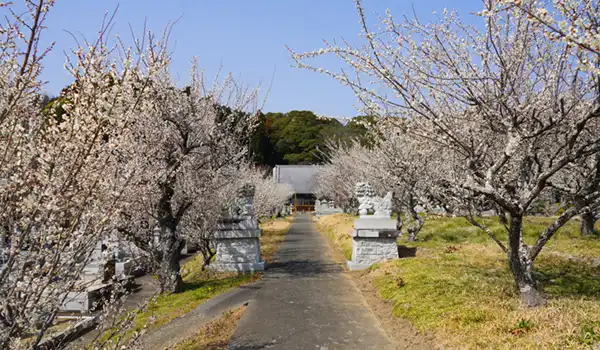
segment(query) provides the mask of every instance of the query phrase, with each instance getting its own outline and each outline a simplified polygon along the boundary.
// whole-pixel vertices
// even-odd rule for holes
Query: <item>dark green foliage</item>
[[[63,120],[63,115],[65,114],[65,110],[63,109],[63,105],[65,101],[63,97],[55,97],[48,100],[46,99],[42,99],[45,103],[42,109],[42,114],[47,117],[51,116],[55,118],[58,123],[61,123]]]
[[[257,165],[294,164],[320,164],[326,161],[328,154],[327,146],[329,142],[350,144],[353,139],[364,145],[374,144],[374,137],[370,134],[367,125],[375,122],[374,117],[358,117],[353,119],[345,125],[336,119],[320,117],[310,111],[299,111],[295,110],[287,113],[267,113],[258,117],[257,124],[252,137],[251,146],[251,153],[254,161]]]
[[[345,140],[348,141],[350,140],[358,142],[361,145],[367,147],[371,147],[376,144],[377,138],[381,136],[372,132],[372,126],[376,125],[376,118],[372,116],[359,116],[352,119],[346,124],[345,129]]]

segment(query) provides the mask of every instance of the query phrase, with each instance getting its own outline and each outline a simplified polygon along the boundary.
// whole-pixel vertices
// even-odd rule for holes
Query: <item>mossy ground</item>
[[[543,291],[548,299],[548,306],[532,309],[523,308],[514,287],[505,255],[484,233],[461,218],[428,217],[417,242],[409,243],[399,240],[404,249],[416,250],[416,256],[374,265],[366,276],[374,279],[382,298],[392,301],[394,315],[408,319],[418,330],[432,333],[440,345],[449,348],[557,348],[586,348],[600,341],[600,268],[592,264],[592,259],[600,257],[600,238],[579,237],[577,221],[570,222],[554,237],[535,262],[536,275]],[[340,251],[347,252],[352,240],[346,237],[352,225],[353,216],[339,215],[322,218],[318,225],[320,230],[328,236]],[[524,230],[525,239],[531,243],[552,219],[548,218],[528,217]],[[507,236],[497,218],[486,218],[487,223],[501,240]]]

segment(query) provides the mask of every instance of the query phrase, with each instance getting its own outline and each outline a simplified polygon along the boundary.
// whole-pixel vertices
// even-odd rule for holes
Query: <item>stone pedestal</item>
[[[354,229],[351,235],[353,239],[352,260],[347,262],[347,265],[350,270],[360,270],[365,269],[375,263],[390,259],[396,259],[399,257],[398,253],[397,238],[399,233],[396,229],[396,220],[384,217],[376,217],[364,215],[354,221]]]
[[[245,272],[260,271],[264,270],[264,263],[260,257],[260,243],[259,239],[261,232],[258,226],[258,222],[249,215],[244,217],[232,217],[220,220],[217,230],[214,235],[216,242],[216,255],[215,260],[209,267],[216,271],[230,271]]]

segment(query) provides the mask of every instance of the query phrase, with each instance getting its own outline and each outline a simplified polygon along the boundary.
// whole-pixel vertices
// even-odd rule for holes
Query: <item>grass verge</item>
[[[196,334],[175,346],[173,350],[226,350],[230,339],[233,334],[240,319],[245,311],[245,307],[239,308],[225,312],[221,317],[202,326]]]
[[[316,224],[318,231],[327,235],[335,250],[343,254],[346,260],[351,260],[352,250],[352,239],[350,235],[353,228],[353,223],[354,217],[349,214],[334,214],[321,217]]]
[[[260,278],[261,274],[216,273],[209,270],[202,271],[203,260],[201,255],[197,255],[182,266],[182,275],[185,285],[185,290],[181,293],[160,295],[150,303],[145,311],[136,315],[132,326],[125,336],[125,340],[135,332],[144,329],[151,331],[164,325],[176,318],[186,314],[210,298],[239,286],[253,282]],[[291,224],[292,218],[267,220],[259,225],[263,231],[260,238],[261,244],[261,254],[266,261],[270,260],[277,250]]]
[[[446,348],[516,348],[520,349],[549,348],[588,348],[600,343],[600,268],[591,263],[600,250],[600,239],[578,236],[578,222],[571,222],[557,234],[535,262],[536,274],[541,287],[548,299],[548,305],[537,309],[522,308],[504,255],[485,234],[460,218],[428,218],[420,235],[421,241],[408,244],[404,242],[399,243],[416,250],[416,256],[375,265],[364,276],[372,279],[379,292],[380,297],[391,302],[394,315],[408,319],[417,330],[433,334],[437,343]],[[344,237],[351,228],[353,217],[346,214],[322,218],[317,226],[333,239],[336,249],[346,251],[351,239]],[[551,218],[527,218],[524,232],[527,240],[531,240]],[[501,232],[494,218],[486,218],[500,238]]]
[[[262,234],[260,238],[261,254],[262,259],[267,262],[271,261],[274,255],[285,238],[285,234],[289,229],[294,218],[290,216],[285,218],[267,220],[261,223],[260,226]]]

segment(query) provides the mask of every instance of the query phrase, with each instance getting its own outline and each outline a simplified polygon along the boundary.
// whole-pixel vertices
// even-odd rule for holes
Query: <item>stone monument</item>
[[[351,234],[353,238],[352,260],[347,262],[347,265],[350,270],[361,270],[367,268],[373,264],[388,259],[398,259],[398,255],[397,238],[400,233],[396,228],[396,220],[391,218],[392,206],[392,192],[388,192],[384,198],[376,196],[372,187],[369,183],[358,183],[355,188],[355,195],[359,203],[359,218],[354,220],[354,228]]]
[[[243,272],[264,270],[264,261],[261,261],[260,254],[260,243],[259,239],[261,232],[258,226],[258,222],[253,213],[253,208],[254,186],[247,184],[238,190],[237,198],[232,206],[226,214],[219,220],[214,237],[216,241],[216,255],[215,260],[209,267],[216,271],[234,271]]]

